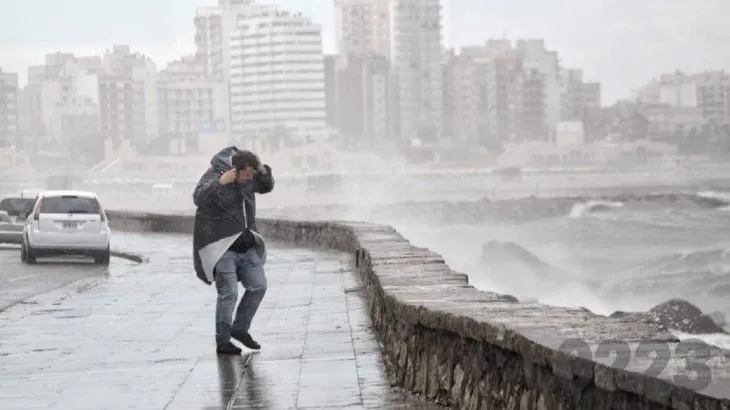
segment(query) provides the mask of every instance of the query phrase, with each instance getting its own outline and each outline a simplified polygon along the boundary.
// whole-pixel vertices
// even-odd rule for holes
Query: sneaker
[[[232,332],[231,337],[241,343],[246,347],[253,350],[258,350],[262,347],[254,340],[252,338],[248,332],[244,333],[240,333]]]
[[[216,350],[217,354],[226,355],[240,355],[242,351],[243,350],[239,348],[232,343],[228,342],[223,344],[218,345]]]

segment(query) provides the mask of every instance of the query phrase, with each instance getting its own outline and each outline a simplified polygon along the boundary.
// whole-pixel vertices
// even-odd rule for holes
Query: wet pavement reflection
[[[266,267],[270,287],[250,330],[263,347],[259,353],[245,350],[241,356],[216,356],[214,336],[215,289],[201,284],[192,270],[190,236],[120,234],[114,237],[115,248],[150,255],[148,264],[112,263],[107,276],[87,279],[33,298],[0,313],[0,407],[4,409],[54,408],[71,409],[153,409],[434,408],[390,388],[377,342],[370,327],[364,301],[356,290],[360,281],[351,270],[348,254],[272,244]]]

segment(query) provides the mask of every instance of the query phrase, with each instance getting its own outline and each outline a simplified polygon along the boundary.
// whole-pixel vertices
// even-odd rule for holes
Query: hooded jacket
[[[270,166],[264,165],[267,173],[257,173],[251,181],[234,183],[223,185],[219,183],[220,175],[233,168],[231,162],[232,156],[239,150],[234,145],[223,149],[213,156],[208,169],[200,179],[193,192],[193,200],[197,208],[195,216],[193,239],[194,267],[198,278],[210,286],[215,279],[215,266],[221,257],[244,231],[248,230],[252,233],[256,243],[255,248],[264,264],[266,259],[266,245],[256,226],[256,201],[255,194],[266,194],[274,189],[274,180]]]

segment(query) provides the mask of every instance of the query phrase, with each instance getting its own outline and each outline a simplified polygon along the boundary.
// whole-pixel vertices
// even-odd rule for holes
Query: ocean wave
[[[271,217],[278,217],[282,216],[311,219],[349,219],[366,220],[379,223],[424,222],[439,224],[521,223],[550,218],[568,217],[576,218],[589,212],[602,211],[630,211],[634,209],[678,210],[683,209],[690,210],[730,210],[730,194],[725,194],[721,191],[692,192],[675,193],[653,193],[558,197],[531,197],[494,200],[486,198],[470,201],[453,200],[421,201],[408,201],[390,204],[369,204],[365,202],[354,205],[337,205],[306,207],[287,207],[262,209],[262,214]]]
[[[589,284],[587,280],[569,271],[553,265],[545,261],[533,252],[514,242],[490,240],[486,242],[482,247],[479,263],[482,268],[490,273],[519,277],[526,279],[530,278],[540,281],[551,282],[560,284],[566,281],[576,281]]]
[[[519,264],[530,270],[535,272],[548,273],[555,271],[555,269],[529,250],[513,242],[493,241],[488,241],[483,245],[480,259],[480,263],[484,265],[491,266],[507,264]]]
[[[477,269],[474,273],[475,277],[487,277],[490,287],[497,288],[501,292],[513,295],[524,301],[533,300],[551,305],[570,306],[578,307],[583,306],[590,306],[593,312],[605,312],[609,309],[600,302],[596,301],[595,291],[600,285],[594,281],[588,280],[562,268],[550,264],[531,251],[520,245],[513,242],[489,241],[484,244]]]
[[[613,208],[619,208],[624,206],[624,203],[620,202],[615,202],[599,200],[592,200],[585,202],[579,202],[574,205],[569,214],[569,217],[575,219],[580,217],[587,213],[598,211],[607,210]]]
[[[687,252],[680,252],[653,258],[630,269],[628,273],[639,273],[647,279],[656,276],[661,276],[681,274],[701,273],[714,274],[727,274],[730,270],[730,249],[724,248],[718,248],[720,249],[698,250]]]
[[[696,194],[697,197],[706,200],[712,201],[717,203],[719,207],[728,207],[730,204],[730,192],[710,191],[701,191]]]

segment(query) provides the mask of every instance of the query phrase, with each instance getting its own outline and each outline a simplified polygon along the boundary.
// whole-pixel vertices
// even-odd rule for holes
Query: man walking
[[[260,346],[249,333],[251,322],[266,292],[267,282],[263,267],[266,257],[265,241],[259,233],[255,223],[256,205],[255,193],[266,194],[274,189],[274,181],[270,166],[264,165],[254,153],[231,146],[223,149],[211,159],[211,165],[201,178],[194,190],[193,197],[196,208],[193,243],[195,271],[199,279],[209,285],[215,282],[217,292],[216,317],[216,341],[218,354],[240,354],[241,350],[230,341],[231,337],[250,349],[259,350]],[[238,281],[244,285],[245,293],[237,309],[235,307],[238,295]]]

